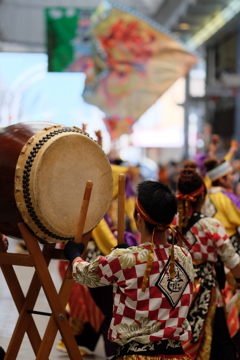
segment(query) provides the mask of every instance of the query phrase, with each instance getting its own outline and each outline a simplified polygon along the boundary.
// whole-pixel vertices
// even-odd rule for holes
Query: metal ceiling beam
[[[173,32],[184,42],[188,41],[192,37],[196,35],[209,22],[230,4],[240,2],[240,0],[160,0],[114,0],[125,5],[127,5],[148,16],[169,30]],[[49,5],[49,0],[9,0],[0,2],[0,42],[0,48],[3,50],[4,43],[8,49],[10,44],[17,44],[24,47],[45,49],[44,16],[44,8]],[[51,5],[66,6],[73,6],[92,7],[98,4],[101,0],[88,0],[88,5],[85,0],[51,0]],[[186,23],[190,25],[190,28],[184,30],[179,28],[179,23]],[[34,49],[33,51],[39,51]]]
[[[226,6],[214,17],[198,32],[189,40],[187,44],[191,49],[195,50],[209,39],[222,28],[230,21],[240,14],[240,1],[238,0],[233,0],[229,1],[229,2],[227,6]]]
[[[197,3],[200,4],[207,5],[211,3],[212,4],[219,4],[223,6],[224,7],[228,5],[230,3],[231,3],[232,0],[197,0]]]
[[[188,9],[188,14],[193,15],[201,15],[205,16],[211,14],[216,13],[224,8],[224,6],[223,4],[215,3],[211,3],[211,2],[207,4],[202,4],[190,5]]]
[[[173,26],[179,22],[179,17],[184,14],[187,13],[187,10],[190,4],[196,4],[196,0],[165,0],[161,7],[160,8],[152,18],[168,29],[171,29]]]

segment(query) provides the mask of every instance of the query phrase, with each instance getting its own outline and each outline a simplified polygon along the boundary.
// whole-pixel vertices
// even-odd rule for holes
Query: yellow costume
[[[239,201],[234,203],[232,197],[235,199],[236,197],[235,194],[227,192],[226,190],[221,187],[214,186],[209,188],[205,203],[202,209],[203,213],[208,216],[213,217],[219,220],[225,228],[227,233],[229,237],[237,233],[237,230],[240,225],[240,199],[236,199]]]
[[[111,165],[113,177],[113,191],[112,200],[108,210],[108,214],[115,229],[110,228],[106,220],[102,219],[98,225],[94,229],[92,232],[92,237],[101,253],[105,255],[109,254],[111,251],[111,249],[117,245],[117,241],[114,235],[113,236],[113,231],[116,230],[117,220],[117,209],[118,187],[118,180],[121,173],[127,175],[129,168],[116,165]],[[135,196],[131,195],[125,199],[125,215],[129,218],[131,230],[133,233],[137,230],[133,216],[135,203]]]

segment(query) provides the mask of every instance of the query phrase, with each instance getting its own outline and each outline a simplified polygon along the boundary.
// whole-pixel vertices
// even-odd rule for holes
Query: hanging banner
[[[159,24],[129,8],[109,1],[103,1],[92,13],[81,10],[61,9],[61,17],[58,18],[50,8],[46,11],[47,16],[49,67],[49,71],[83,71],[86,75],[85,87],[83,93],[83,97],[86,102],[96,106],[104,112],[107,118],[117,116],[121,118],[131,117],[135,121],[160,98],[163,93],[178,79],[187,75],[190,70],[198,61],[197,55],[191,52],[170,33]]]
[[[86,80],[86,84],[83,96],[88,103],[96,105],[109,116],[116,114],[121,117],[131,116],[137,120],[179,77],[184,77],[197,62],[199,57],[192,53],[178,41],[169,32],[162,28],[159,24],[132,10],[112,2],[104,1],[96,9],[91,18],[91,32],[100,49],[105,53],[107,68],[103,70],[94,78]]]
[[[94,9],[68,8],[60,7],[51,7],[45,9],[46,33],[46,37],[48,60],[48,71],[53,72],[76,71],[84,72],[88,64],[88,58],[89,60],[91,55],[90,46],[90,39],[88,34],[88,30],[90,25],[90,18]]]

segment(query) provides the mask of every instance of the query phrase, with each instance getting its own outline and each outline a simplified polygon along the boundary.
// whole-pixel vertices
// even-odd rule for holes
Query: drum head
[[[86,133],[76,128],[69,128],[58,126],[54,126],[40,131],[30,138],[28,142],[24,147],[18,159],[15,176],[15,197],[17,206],[25,222],[38,238],[50,242],[64,242],[74,238],[76,231],[84,192],[87,180],[91,180],[93,185],[84,231],[86,233],[94,228],[104,216],[111,201],[113,186],[111,167],[107,157],[99,145]]]

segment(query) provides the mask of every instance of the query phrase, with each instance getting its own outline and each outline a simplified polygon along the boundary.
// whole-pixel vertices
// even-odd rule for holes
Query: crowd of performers
[[[215,156],[217,141],[212,141],[209,153],[184,162],[178,174],[175,191],[161,181],[142,181],[133,189],[128,169],[120,166],[113,165],[113,174],[116,179],[120,171],[127,174],[126,200],[126,220],[125,247],[117,246],[116,221],[116,186],[111,205],[105,217],[92,233],[92,237],[87,246],[88,255],[85,261],[81,257],[82,249],[71,243],[65,246],[65,255],[73,264],[73,275],[76,282],[69,300],[68,309],[69,319],[82,355],[94,352],[99,336],[103,335],[106,357],[120,360],[161,359],[231,360],[240,358],[239,303],[238,296],[240,285],[240,238],[239,234],[240,220],[240,199],[235,192],[235,179],[231,162],[237,150],[237,143],[232,144],[228,154],[221,160]],[[64,344],[60,341],[58,345],[60,350],[66,351]]]
[[[82,356],[94,353],[99,337],[103,336],[106,358],[117,360],[175,360],[179,359],[212,360],[235,360],[240,358],[240,332],[239,328],[240,308],[240,227],[240,198],[235,190],[236,179],[232,164],[239,145],[233,143],[228,153],[223,159],[218,159],[215,154],[218,142],[214,138],[208,153],[184,162],[177,176],[174,190],[168,183],[168,179],[144,180],[134,184],[133,173],[129,168],[112,164],[114,188],[111,204],[105,216],[92,232],[89,242],[79,244],[72,242],[63,245],[65,257],[73,264],[73,277],[75,281],[66,309],[70,324]],[[117,208],[118,176],[121,172],[126,174],[125,227],[124,245],[118,245],[117,232]],[[59,264],[59,272],[64,278],[67,262],[62,260]],[[58,349],[63,352],[67,352],[63,342],[59,340]]]

